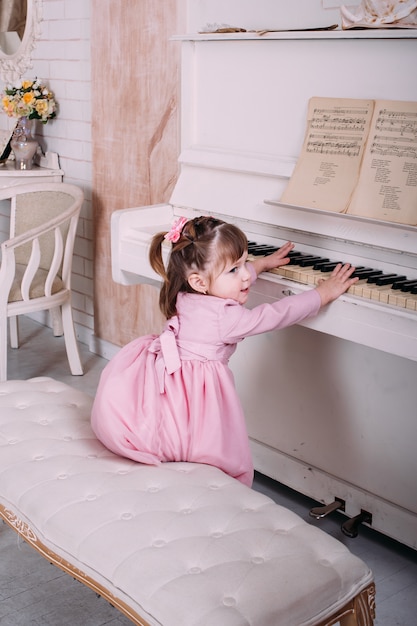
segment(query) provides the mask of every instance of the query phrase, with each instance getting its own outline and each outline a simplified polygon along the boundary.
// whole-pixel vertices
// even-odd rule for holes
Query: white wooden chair
[[[66,350],[72,375],[83,375],[73,323],[71,299],[71,277],[74,242],[80,212],[84,196],[83,191],[76,186],[64,183],[33,183],[0,189],[0,200],[11,200],[10,229],[10,238],[1,244],[0,287],[0,381],[7,380],[7,334],[8,318],[10,318],[10,343],[12,348],[18,348],[18,334],[17,315],[44,310],[50,310],[54,335],[64,335]]]

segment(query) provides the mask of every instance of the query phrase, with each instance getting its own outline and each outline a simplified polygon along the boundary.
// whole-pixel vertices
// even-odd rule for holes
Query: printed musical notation
[[[417,135],[417,113],[406,111],[391,111],[387,109],[383,109],[378,112],[378,116],[376,120],[375,128],[380,131],[393,133],[400,136],[409,135],[416,139]]]
[[[360,178],[352,196],[348,212],[405,224],[417,225],[417,102],[384,101],[376,104],[367,146],[364,156]]]
[[[374,105],[372,100],[368,101],[351,99],[313,98],[309,101],[306,132],[301,156],[282,198],[286,203],[315,207],[330,211],[345,212],[352,193],[352,189],[358,178],[366,137],[368,133]]]
[[[314,97],[309,102],[306,131],[302,151],[290,180],[281,200],[289,204],[347,213],[406,224],[417,225],[417,102],[383,101]]]
[[[358,131],[363,132],[366,124],[368,111],[362,108],[357,108],[345,109],[337,108],[336,110],[328,109],[320,109],[316,108],[313,113],[313,117],[311,121],[311,128],[316,130],[337,131]]]
[[[361,142],[355,137],[351,137],[349,138],[342,135],[338,136],[331,136],[311,133],[306,146],[307,152],[311,153],[333,155],[358,156],[361,148]]]
[[[370,148],[371,154],[376,154],[384,156],[392,156],[398,158],[406,158],[417,159],[417,145],[407,138],[399,137],[396,143],[392,143],[392,137],[386,136],[375,135]]]

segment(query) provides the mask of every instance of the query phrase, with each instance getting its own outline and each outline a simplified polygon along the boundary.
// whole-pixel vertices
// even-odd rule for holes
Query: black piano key
[[[321,266],[326,264],[330,262],[330,260],[326,258],[324,258],[314,263],[313,268],[314,270],[318,270],[322,267]]]
[[[411,290],[417,287],[417,280],[411,280],[409,281],[408,281],[401,286],[401,291],[403,292],[407,292],[416,293],[416,292]]]
[[[300,254],[290,256],[290,265],[299,265],[300,261],[303,259],[311,258],[312,255],[305,253],[298,253]]]
[[[410,282],[408,279],[404,278],[394,282],[392,285],[392,289],[395,290],[400,290],[402,286],[406,283]]]
[[[300,260],[299,265],[302,267],[307,267],[312,266],[316,263],[320,261],[329,261],[329,259],[324,259],[320,257],[316,256],[312,256],[309,258],[305,258]]]
[[[395,274],[383,274],[383,275],[376,278],[375,283],[378,286],[382,286],[391,284],[406,277]]]
[[[266,245],[264,246],[263,247],[263,253],[266,255],[272,254],[274,252],[278,250],[278,247],[271,245]]]
[[[288,256],[290,260],[290,264],[295,264],[297,261],[305,256],[305,254],[298,252],[292,251],[286,256]]]
[[[355,270],[352,275],[352,278],[357,277],[361,279],[367,278],[372,275],[378,274],[382,274],[382,271],[374,270],[375,269],[360,266],[355,268]]]
[[[267,245],[265,244],[266,245],[261,245],[251,246],[250,250],[248,247],[248,252],[255,256],[264,256],[273,252],[277,250],[278,249],[274,246]]]
[[[333,270],[337,265],[341,263],[342,262],[331,262],[323,264],[318,268],[322,273],[334,271]]]
[[[309,254],[302,254],[302,255],[297,257],[293,257],[294,261],[293,260],[293,265],[294,263],[301,266],[302,264],[303,263],[308,261],[312,259],[313,257],[313,255]]]
[[[252,241],[248,241],[248,249],[251,248],[256,248],[254,249],[262,248],[269,245],[270,244],[263,244]]]
[[[378,274],[371,275],[367,280],[367,282],[371,284],[375,284],[377,280],[385,276],[389,276],[392,274],[384,274],[383,272],[379,272]]]

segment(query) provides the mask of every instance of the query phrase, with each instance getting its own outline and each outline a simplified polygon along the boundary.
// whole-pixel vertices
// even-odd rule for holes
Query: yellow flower
[[[29,105],[33,102],[34,98],[34,95],[32,91],[23,94],[22,99],[25,104]]]
[[[22,81],[22,87],[23,89],[27,89],[31,87],[32,85],[32,81],[28,80],[24,81]]]
[[[40,116],[41,117],[45,116],[48,112],[48,110],[49,106],[47,101],[45,100],[38,100],[35,104],[35,108],[37,112]]]

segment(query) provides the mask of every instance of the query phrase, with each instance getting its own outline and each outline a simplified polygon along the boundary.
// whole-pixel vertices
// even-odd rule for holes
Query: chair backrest
[[[40,190],[17,195],[15,205],[12,209],[11,224],[12,229],[11,236],[17,236],[30,231],[45,224],[51,220],[59,216],[75,202],[74,195],[64,191]],[[41,255],[39,267],[48,271],[52,261],[55,247],[53,231],[49,231],[39,237]],[[16,249],[15,254],[16,263],[26,265],[30,259],[31,247],[29,243]],[[64,242],[68,236],[69,220],[60,226]],[[59,274],[63,271],[61,266]]]
[[[8,301],[27,300],[42,295],[49,296],[58,289],[63,287],[70,289],[73,250],[78,220],[84,196],[83,192],[78,186],[62,183],[35,183],[0,190],[0,200],[11,199],[10,239],[1,244],[2,256],[0,275],[0,292],[2,303],[6,297]],[[12,295],[9,291],[19,274],[18,267],[23,275],[21,288],[15,284]]]

